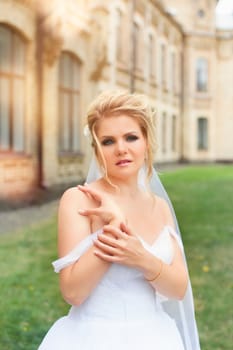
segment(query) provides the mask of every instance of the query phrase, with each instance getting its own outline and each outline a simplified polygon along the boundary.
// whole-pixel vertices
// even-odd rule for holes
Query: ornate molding
[[[192,47],[196,49],[206,50],[213,49],[215,48],[216,40],[216,38],[211,36],[202,36],[197,35],[193,36],[186,36],[185,41],[186,45],[190,47]]]

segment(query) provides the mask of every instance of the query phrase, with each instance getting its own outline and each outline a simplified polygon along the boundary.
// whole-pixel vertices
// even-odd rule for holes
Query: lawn
[[[231,350],[233,341],[232,337],[233,321],[232,307],[233,293],[232,254],[233,246],[233,166],[218,166],[188,167],[161,174],[161,178],[173,202],[182,232],[192,283],[195,300],[197,321],[201,340],[202,350]],[[0,306],[0,350],[35,350],[48,329],[57,318],[66,313],[69,308],[63,301],[59,292],[57,274],[53,273],[50,262],[56,258],[56,217],[47,222],[16,233],[0,236],[0,257],[1,265],[0,288],[1,293]]]

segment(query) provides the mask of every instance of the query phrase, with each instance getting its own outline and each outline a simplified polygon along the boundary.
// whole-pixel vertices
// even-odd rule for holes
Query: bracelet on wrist
[[[149,279],[146,278],[146,279],[148,282],[152,282],[156,280],[161,274],[163,269],[163,266],[164,264],[162,260],[160,260],[160,267],[159,271],[153,278]]]

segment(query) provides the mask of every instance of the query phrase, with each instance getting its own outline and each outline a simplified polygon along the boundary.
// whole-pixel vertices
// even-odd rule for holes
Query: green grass
[[[210,166],[208,167],[190,167],[166,174],[162,175],[162,179],[171,198],[174,204],[182,233],[192,284],[195,299],[196,317],[198,325],[202,348],[204,350],[228,350],[232,349],[233,340],[232,336],[233,322],[233,277],[232,262],[233,240],[233,166]]]
[[[232,339],[233,317],[232,313],[233,287],[232,262],[233,228],[233,166],[205,166],[203,167],[189,167],[162,174],[161,177],[173,202],[181,229],[192,282],[196,308],[196,316],[201,340],[202,350],[232,350]],[[70,307],[63,302],[59,291],[57,274],[53,273],[50,262],[56,258],[56,217],[50,221],[19,232],[0,236],[0,259],[1,263],[0,284],[1,297],[0,302],[0,350],[35,350],[46,332],[55,320],[67,312]]]
[[[0,289],[1,293],[0,306],[1,313],[0,320],[0,350],[32,350],[37,349],[39,343],[54,320],[67,312],[68,307],[61,298],[58,287],[58,281],[57,274],[54,273],[50,262],[56,259],[56,224],[54,218],[51,222],[14,234],[5,235],[0,238],[0,256],[1,266]]]

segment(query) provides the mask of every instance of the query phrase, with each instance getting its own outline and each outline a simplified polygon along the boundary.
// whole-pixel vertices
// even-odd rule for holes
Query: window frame
[[[26,151],[26,85],[27,63],[27,42],[23,35],[18,31],[11,27],[0,22],[0,27],[7,31],[9,36],[9,55],[10,55],[8,71],[1,68],[0,64],[0,81],[6,79],[8,86],[8,100],[6,104],[7,114],[7,121],[8,125],[7,127],[8,135],[5,140],[1,140],[1,129],[0,132],[0,152],[5,153],[24,154]],[[22,72],[17,72],[17,66],[15,63],[20,61],[15,59],[18,49],[16,46],[17,40],[20,43],[23,54],[23,62],[21,66]],[[18,99],[18,95],[13,93],[16,86],[16,82],[20,82],[22,83],[23,89],[21,90],[22,96],[19,103],[16,103]],[[18,121],[22,128],[17,128],[17,116],[18,106],[21,106],[22,118]],[[1,113],[0,116],[0,130],[2,125],[1,118]],[[4,142],[8,143],[4,146],[3,144]]]
[[[208,118],[204,117],[198,117],[197,120],[197,149],[200,151],[204,151],[208,150],[208,137],[209,125]]]
[[[209,78],[209,63],[207,58],[203,57],[199,57],[196,59],[195,70],[196,87],[196,91],[199,93],[204,93],[208,92]]]
[[[77,154],[81,154],[81,91],[82,67],[82,63],[80,59],[75,55],[71,52],[67,51],[62,51],[60,56],[59,63],[58,91],[58,99],[59,117],[58,142],[58,151],[60,156],[72,155]],[[73,78],[71,78],[73,86],[71,86],[70,81],[66,87],[66,80],[67,78],[63,75],[66,68],[68,67],[69,71],[68,75]],[[74,85],[74,74],[71,74],[77,69],[78,78],[78,86],[77,89]],[[78,109],[76,119],[74,113],[74,108],[75,96],[78,102]],[[68,109],[65,112],[64,102],[64,97],[68,95]],[[68,114],[68,120],[64,122],[64,112]],[[74,125],[79,125],[74,135]],[[66,131],[68,135],[66,141]],[[77,143],[75,146],[75,139]],[[70,62],[71,64],[66,63]]]

